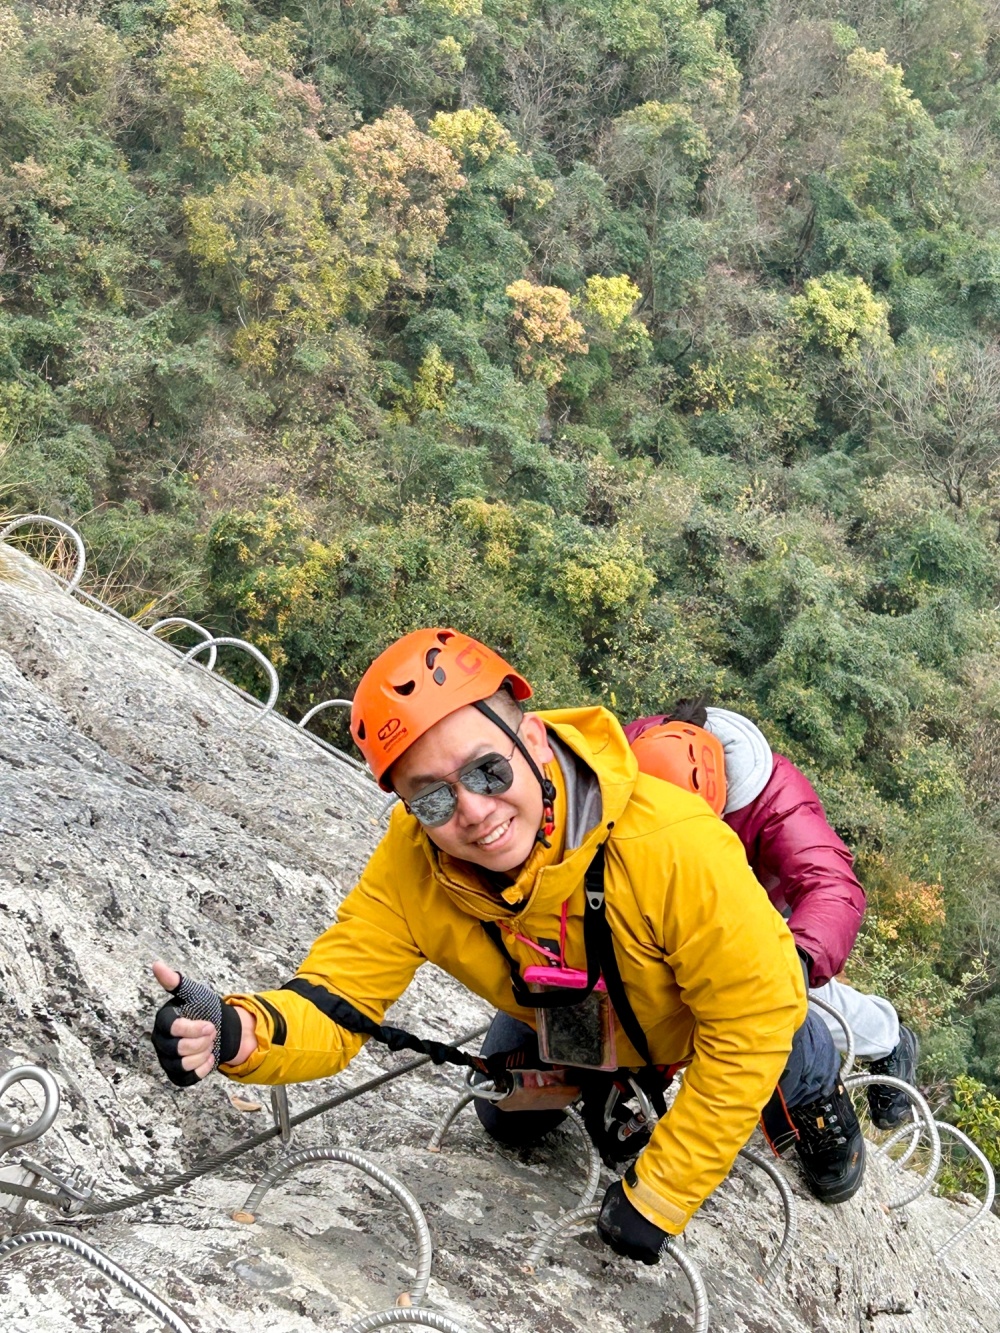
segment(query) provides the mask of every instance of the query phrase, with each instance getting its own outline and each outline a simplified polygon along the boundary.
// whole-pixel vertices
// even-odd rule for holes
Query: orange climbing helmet
[[[703,797],[717,815],[722,815],[727,795],[724,750],[720,740],[709,731],[686,722],[670,721],[648,728],[631,742],[641,772],[664,780]]]
[[[431,727],[461,707],[485,700],[506,684],[519,702],[533,694],[528,682],[495,652],[471,637],[449,628],[428,628],[409,633],[385,649],[364,673],[353,698],[350,732],[383,790],[392,790],[385,775],[392,764]]]

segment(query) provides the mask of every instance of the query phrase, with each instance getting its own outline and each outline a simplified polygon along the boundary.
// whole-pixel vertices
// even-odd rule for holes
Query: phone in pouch
[[[592,991],[578,1003],[557,1007],[536,1009],[537,1032],[540,1056],[548,1063],[603,1070],[617,1069],[614,1011],[604,981],[601,977]],[[539,993],[551,990],[587,990],[587,973],[583,970],[532,964],[524,970],[523,977],[530,990]]]

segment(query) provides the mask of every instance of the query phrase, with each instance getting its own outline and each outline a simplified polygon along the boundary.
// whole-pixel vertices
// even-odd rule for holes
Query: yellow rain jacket
[[[534,1027],[535,1011],[518,1006],[513,996],[509,966],[481,926],[486,919],[504,927],[506,947],[522,968],[540,960],[515,934],[537,941],[558,939],[561,907],[568,899],[567,964],[585,970],[583,875],[600,841],[606,840],[606,911],[625,988],[656,1065],[687,1065],[678,1096],[636,1163],[637,1184],[625,1189],[638,1211],[664,1230],[676,1235],[727,1174],[783,1072],[793,1036],[808,1012],[802,972],[789,930],[750,871],[740,841],[700,798],[640,772],[617,719],[601,707],[539,713],[549,730],[599,781],[600,800],[587,807],[598,819],[577,847],[566,847],[567,778],[556,761],[545,768],[557,788],[556,831],[549,849],[537,845],[514,883],[499,896],[488,888],[474,866],[439,853],[415,819],[400,805],[354,890],[344,899],[334,924],[315,942],[297,976],[332,992],[378,1023],[426,960],[435,963],[495,1007]],[[356,1055],[365,1038],[342,1029],[302,994],[280,990],[226,998],[255,1014],[258,1049],[243,1065],[224,1069],[230,1078],[256,1083],[290,1083],[334,1075]],[[642,1064],[619,1025],[616,1034],[619,1064],[636,1067]]]

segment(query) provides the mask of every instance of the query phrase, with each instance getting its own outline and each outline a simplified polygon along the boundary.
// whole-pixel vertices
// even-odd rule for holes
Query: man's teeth
[[[510,825],[511,821],[509,818],[507,821],[478,842],[478,845],[485,847],[490,845],[496,841],[506,832]]]

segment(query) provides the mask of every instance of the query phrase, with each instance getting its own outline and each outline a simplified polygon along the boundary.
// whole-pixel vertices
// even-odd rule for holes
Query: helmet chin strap
[[[492,709],[484,701],[476,701],[473,706],[504,733],[524,758],[540,787],[543,799],[543,818],[542,825],[536,833],[535,840],[547,848],[551,846],[549,839],[554,830],[554,803],[556,796],[556,789],[553,783],[544,776],[518,734]]]

